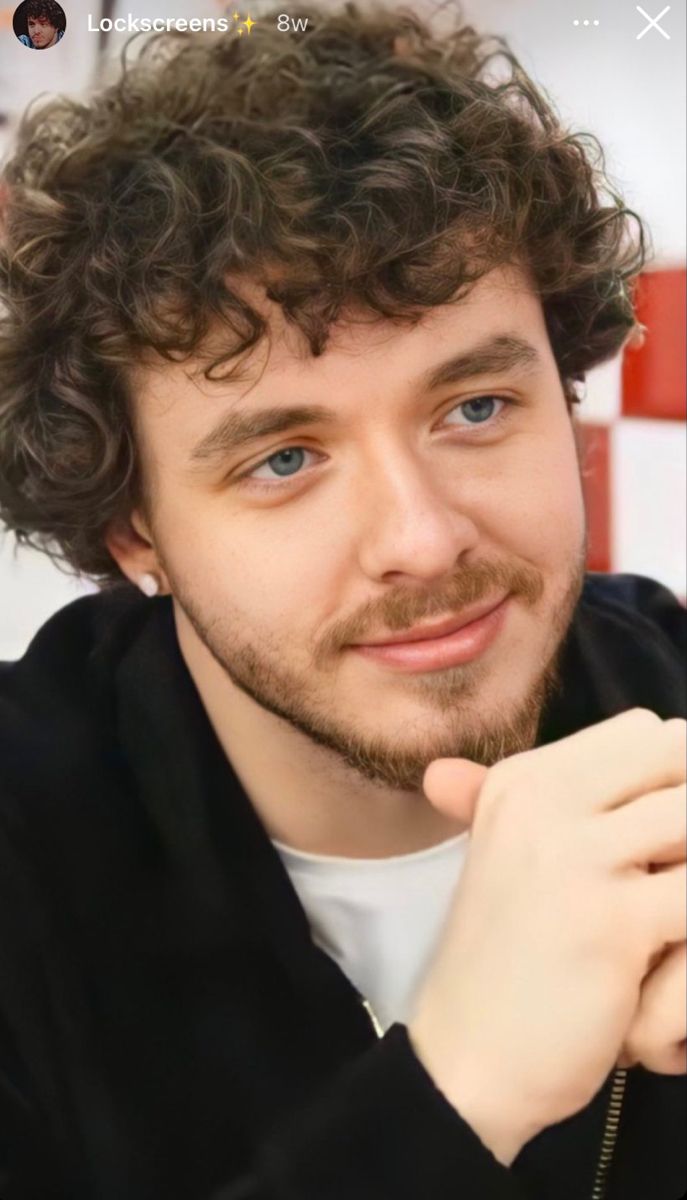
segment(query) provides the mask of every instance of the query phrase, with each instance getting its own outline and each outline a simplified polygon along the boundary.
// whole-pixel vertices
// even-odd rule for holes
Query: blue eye
[[[235,481],[238,486],[275,491],[281,483],[287,483],[302,474],[302,468],[308,465],[307,457],[317,460],[317,453],[304,447],[295,445],[286,447],[265,459]],[[497,426],[515,402],[502,397],[486,394],[459,403],[450,410],[448,416],[459,414],[459,422],[448,422],[465,429],[486,425]]]
[[[278,475],[289,475],[294,467],[297,468],[302,465],[303,453],[303,448],[291,447],[279,452],[267,460],[272,466]]]
[[[495,396],[485,395],[462,402],[452,411],[457,412],[466,418],[467,424],[474,425],[484,423],[494,416],[496,405],[504,406],[505,401]]]
[[[285,448],[271,456],[256,467],[250,474],[252,478],[260,480],[257,471],[269,468],[269,472],[275,472],[262,477],[262,482],[266,479],[274,479],[275,475],[288,479],[297,474],[303,465],[304,455],[311,453],[302,447],[293,446]]]

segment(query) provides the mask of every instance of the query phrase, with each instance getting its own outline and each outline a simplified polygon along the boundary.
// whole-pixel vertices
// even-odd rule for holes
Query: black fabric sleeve
[[[208,1200],[468,1200],[529,1200],[513,1172],[499,1163],[441,1093],[414,1052],[404,1025],[393,1025],[379,1042],[339,1074],[315,1104],[285,1120],[258,1150],[253,1174],[217,1191]]]
[[[687,609],[682,601],[666,586],[651,578],[635,574],[623,573],[606,576],[595,573],[590,578],[601,582],[603,590],[601,595],[607,594],[620,603],[628,607],[631,611],[639,613],[657,626],[684,658],[687,653]]]
[[[189,1195],[188,1200],[486,1200],[531,1200],[511,1170],[500,1164],[438,1090],[411,1048],[405,1027],[396,1025],[374,1046],[339,1075],[313,1105],[288,1117],[257,1150],[253,1171],[206,1196]],[[37,1119],[27,1111],[25,1097],[13,1086],[5,1055],[8,1044],[0,1042],[0,1194],[3,1200],[73,1200],[75,1190],[54,1155],[47,1130],[40,1134]]]
[[[634,576],[635,601],[638,609],[645,615],[657,623],[684,658],[687,653],[687,608],[666,586],[644,576]]]
[[[46,986],[41,972],[39,947],[45,935],[29,872],[6,836],[4,812],[0,811],[0,1199],[6,1200],[68,1200],[63,1190],[54,1141],[48,1127],[47,1115],[36,1100],[38,1089],[49,1076],[48,1021],[34,1018]],[[40,1045],[37,1037],[28,1042],[27,1028],[45,1030],[45,1041]]]
[[[281,1118],[254,1149],[250,1171],[208,1193],[184,1195],[182,1200],[531,1200],[512,1171],[500,1164],[439,1090],[414,1051],[405,1025],[396,1024],[377,1042],[343,1067],[311,1102]],[[65,1054],[55,1042],[42,950],[50,940],[34,877],[0,813],[0,1200],[94,1200],[113,1193],[103,1178],[102,1192],[97,1183],[97,1163],[90,1163],[91,1184],[85,1184],[71,1125],[64,1121],[54,1066]],[[157,1200],[143,1180],[131,1179],[130,1200]]]

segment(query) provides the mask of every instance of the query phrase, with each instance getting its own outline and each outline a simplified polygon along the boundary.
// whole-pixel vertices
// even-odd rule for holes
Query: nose
[[[360,531],[358,549],[360,565],[368,577],[387,582],[413,578],[426,582],[444,577],[454,571],[458,560],[479,544],[479,532],[474,519],[461,502],[461,481],[447,459],[440,468],[434,463],[421,460],[407,448],[400,451],[397,446],[393,452],[378,453],[365,469],[365,483],[358,482],[357,527]]]

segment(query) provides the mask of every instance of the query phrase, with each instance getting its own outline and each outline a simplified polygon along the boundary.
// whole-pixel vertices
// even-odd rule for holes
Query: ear
[[[109,551],[123,572],[138,588],[144,576],[152,574],[159,583],[159,593],[166,593],[170,591],[169,582],[158,558],[152,535],[145,519],[139,510],[132,510],[128,518],[119,518],[111,522],[105,534],[105,542]]]

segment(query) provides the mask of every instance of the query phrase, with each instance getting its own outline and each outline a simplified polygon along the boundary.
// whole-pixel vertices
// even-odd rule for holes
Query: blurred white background
[[[648,222],[655,250],[655,267],[685,265],[685,3],[674,4],[660,22],[668,37],[653,29],[638,37],[647,23],[633,2],[611,0],[466,0],[461,9],[478,29],[505,35],[526,69],[547,92],[572,128],[596,133],[605,149],[608,172],[629,203]],[[685,577],[684,424],[668,421],[650,423],[624,420],[618,434],[623,455],[614,477],[617,504],[613,532],[613,569],[641,572],[665,582],[683,597],[687,591]],[[106,66],[98,51],[112,61],[126,39],[124,35],[88,33],[88,12],[97,20],[102,0],[61,0],[68,19],[67,34],[57,48],[41,53],[22,48],[12,33],[11,8],[0,1],[0,150],[3,157],[10,148],[13,125],[29,100],[43,92],[78,92],[102,77]],[[33,634],[51,613],[94,585],[67,577],[38,552],[16,548],[12,535],[0,535],[0,660],[20,657]],[[216,0],[114,0],[110,16],[131,12],[149,16],[215,16],[230,10]],[[585,407],[587,418],[605,420],[617,406],[620,363],[616,361],[590,374]],[[242,17],[258,18],[265,5],[238,6]],[[641,6],[653,17],[666,5],[649,0]],[[433,10],[435,5],[419,2],[411,6],[418,12]]]

